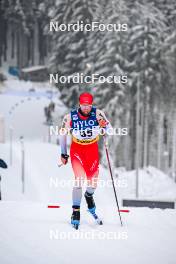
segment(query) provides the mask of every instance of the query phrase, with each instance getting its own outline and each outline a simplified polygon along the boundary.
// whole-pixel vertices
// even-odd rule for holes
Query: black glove
[[[0,159],[0,167],[6,169],[7,169],[7,165],[4,160]]]
[[[68,154],[61,154],[61,159],[64,164],[67,164],[69,156]],[[63,162],[63,158],[65,161],[66,162]]]

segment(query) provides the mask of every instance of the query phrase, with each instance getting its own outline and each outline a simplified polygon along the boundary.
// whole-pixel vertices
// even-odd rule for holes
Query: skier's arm
[[[60,138],[59,136],[61,151],[61,160],[63,164],[66,164],[68,162],[67,147],[67,135],[69,131],[70,127],[70,115],[68,114],[64,116],[61,127],[60,132]]]
[[[108,129],[112,129],[112,127],[109,121],[106,117],[103,111],[98,109],[97,109],[96,113],[96,117],[100,127],[105,129],[106,132]]]

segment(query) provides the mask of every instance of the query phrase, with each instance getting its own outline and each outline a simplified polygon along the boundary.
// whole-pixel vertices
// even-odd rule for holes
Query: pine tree
[[[88,35],[91,33],[84,31],[80,31],[76,32],[70,31],[64,31],[60,32],[53,32],[53,41],[55,45],[52,58],[51,57],[50,66],[51,72],[66,76],[70,76],[76,73],[85,73],[86,69],[86,63],[88,59]],[[92,1],[71,0],[69,1],[63,0],[59,1],[54,14],[52,14],[52,21],[58,21],[59,24],[73,24],[79,21],[83,21],[83,23],[90,23],[93,21],[93,17],[96,12],[97,7],[98,9],[97,1],[92,2]],[[74,105],[76,101],[78,96],[79,91],[85,89],[85,84],[77,85],[72,84],[63,85],[59,85],[62,92],[62,98],[64,98],[64,102],[72,106]],[[70,101],[70,94],[72,95],[73,93],[77,95],[77,96],[71,97],[74,99]],[[69,101],[67,98],[68,92],[69,88]]]

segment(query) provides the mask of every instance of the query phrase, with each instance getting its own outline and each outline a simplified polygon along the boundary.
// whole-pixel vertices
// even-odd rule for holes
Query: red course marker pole
[[[54,205],[48,205],[48,208],[60,208],[60,206]]]
[[[126,209],[120,209],[119,212],[124,212],[129,213],[130,211]]]

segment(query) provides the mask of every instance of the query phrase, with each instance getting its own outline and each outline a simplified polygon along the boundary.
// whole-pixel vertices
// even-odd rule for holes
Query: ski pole
[[[108,148],[107,149],[107,144],[106,140],[105,135],[103,137],[104,143],[106,154],[107,159],[108,163],[109,170],[112,182],[114,193],[117,206],[120,220],[121,226],[123,226],[120,212],[119,205],[117,197],[116,189],[115,188],[114,181],[113,177],[112,170],[110,162]]]

